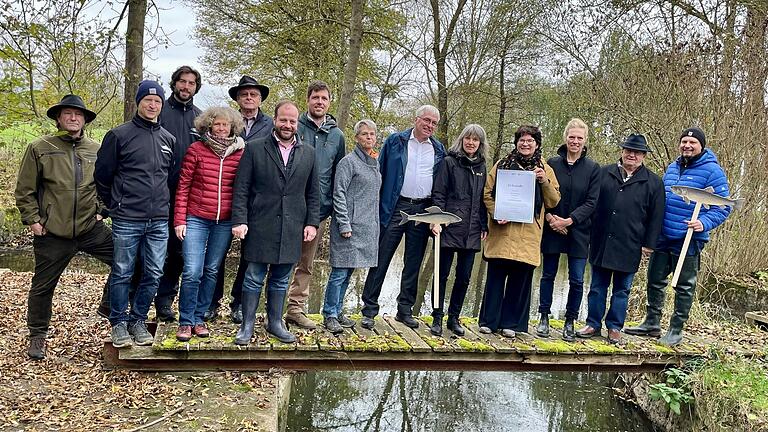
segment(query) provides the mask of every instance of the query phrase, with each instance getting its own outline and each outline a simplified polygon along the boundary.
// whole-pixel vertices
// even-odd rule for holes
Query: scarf
[[[505,158],[500,161],[497,169],[518,170],[532,171],[537,167],[544,168],[543,166],[540,147],[538,146],[531,157],[525,157],[518,152],[516,148]],[[541,184],[535,180],[534,214],[534,221],[539,224],[538,220],[543,206],[543,197],[541,189]],[[494,184],[493,195],[495,199],[495,186]]]
[[[201,139],[211,150],[221,158],[225,157],[228,148],[236,143],[238,137],[219,138],[214,136],[210,134],[210,131],[206,131],[204,135]]]

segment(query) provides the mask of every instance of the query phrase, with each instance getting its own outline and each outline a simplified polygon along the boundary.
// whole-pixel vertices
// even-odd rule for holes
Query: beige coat
[[[493,218],[495,203],[492,194],[496,181],[498,161],[488,174],[484,192],[484,201],[489,214],[489,231],[484,252],[484,258],[502,258],[521,262],[536,266],[540,265],[540,247],[545,213],[543,209],[539,213],[538,221],[534,219],[534,223],[521,223],[511,222],[501,226]],[[544,165],[547,181],[541,185],[543,207],[548,208],[554,208],[560,201],[559,184],[552,168],[546,162]]]

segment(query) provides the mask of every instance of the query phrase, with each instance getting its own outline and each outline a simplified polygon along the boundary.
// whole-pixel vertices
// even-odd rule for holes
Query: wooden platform
[[[297,343],[285,344],[267,335],[261,322],[257,322],[257,333],[251,344],[245,347],[232,344],[238,326],[221,319],[209,325],[211,338],[194,338],[186,343],[175,340],[176,324],[159,324],[155,331],[155,340],[152,346],[115,349],[107,338],[104,343],[105,367],[141,370],[265,370],[276,368],[295,370],[518,370],[619,371],[627,372],[660,370],[667,366],[705,355],[705,345],[688,340],[673,350],[656,344],[655,340],[624,335],[622,345],[610,345],[603,336],[569,343],[560,338],[561,321],[552,320],[553,331],[550,338],[537,338],[532,327],[529,334],[520,334],[514,339],[480,333],[475,318],[461,318],[467,332],[461,339],[446,329],[442,337],[432,336],[429,331],[431,317],[422,317],[420,328],[413,330],[386,315],[376,318],[373,331],[357,326],[336,337],[320,327],[312,331],[292,329],[297,336]],[[321,321],[320,315],[309,315],[316,323]]]
[[[745,318],[748,324],[757,326],[765,330],[768,330],[768,311],[756,311],[752,312],[745,312]]]

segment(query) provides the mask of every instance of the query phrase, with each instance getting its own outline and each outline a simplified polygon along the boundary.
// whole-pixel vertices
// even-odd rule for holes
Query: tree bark
[[[147,10],[147,0],[127,0],[128,4],[128,16],[126,38],[125,69],[124,104],[124,121],[128,121],[136,114],[136,108],[135,95],[143,75],[143,52],[145,21]]]
[[[361,50],[363,31],[363,27],[362,23],[365,5],[365,0],[351,0],[351,16],[350,20],[348,50],[347,60],[344,67],[344,74],[341,95],[339,100],[338,121],[338,125],[340,129],[344,130],[349,119],[350,109],[354,95],[358,67]]]
[[[498,127],[496,143],[493,149],[493,153],[491,163],[495,163],[499,159],[501,150],[504,141],[504,130],[506,122],[505,120],[507,97],[506,99],[505,84],[505,77],[506,55],[502,54],[499,69],[499,95],[500,103],[497,127]]]

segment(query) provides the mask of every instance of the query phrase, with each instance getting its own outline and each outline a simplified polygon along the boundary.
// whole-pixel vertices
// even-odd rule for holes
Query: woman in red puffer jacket
[[[183,160],[176,196],[174,220],[175,233],[182,242],[184,265],[179,300],[179,326],[176,336],[179,341],[188,341],[192,336],[207,337],[209,332],[204,323],[203,317],[210,304],[221,263],[230,246],[232,238],[230,218],[234,181],[245,143],[239,135],[244,126],[240,114],[228,107],[214,107],[205,111],[195,119],[195,127],[202,137],[190,146]]]

